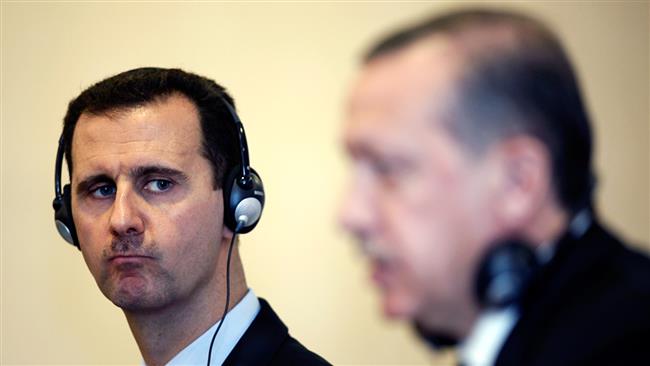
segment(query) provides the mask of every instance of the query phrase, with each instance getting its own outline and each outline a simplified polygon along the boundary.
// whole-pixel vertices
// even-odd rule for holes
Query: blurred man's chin
[[[392,295],[384,293],[383,298],[383,311],[385,316],[391,319],[409,320],[413,318],[415,313],[415,309],[414,302],[411,300],[402,296],[396,295]]]

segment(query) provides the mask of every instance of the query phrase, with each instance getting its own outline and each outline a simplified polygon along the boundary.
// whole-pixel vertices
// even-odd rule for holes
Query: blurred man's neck
[[[571,218],[565,209],[555,202],[550,200],[536,213],[526,225],[523,232],[523,238],[535,245],[536,248],[554,245],[559,238],[566,232]]]

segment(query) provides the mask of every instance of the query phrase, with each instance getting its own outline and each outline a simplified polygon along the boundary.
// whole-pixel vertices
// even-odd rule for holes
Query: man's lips
[[[359,247],[362,253],[367,259],[369,263],[371,280],[380,288],[385,288],[388,286],[392,270],[394,258],[384,246],[378,244],[377,242],[369,240],[364,240],[359,242]]]
[[[371,260],[370,265],[370,272],[372,281],[380,288],[385,288],[389,285],[390,268],[389,264],[385,261],[374,259],[376,260]]]
[[[117,266],[125,264],[140,264],[143,262],[154,259],[153,257],[145,255],[125,254],[119,254],[121,255],[116,255],[109,257],[108,262],[109,263]]]

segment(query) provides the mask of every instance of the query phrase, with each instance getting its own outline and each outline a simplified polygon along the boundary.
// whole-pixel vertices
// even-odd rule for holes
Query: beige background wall
[[[337,364],[406,364],[445,363],[444,358],[432,356],[412,335],[408,327],[384,321],[362,262],[346,237],[337,229],[334,217],[347,166],[337,143],[345,93],[358,64],[358,58],[369,42],[392,27],[454,5],[450,3],[191,3],[89,3],[2,2],[1,85],[2,160],[1,197],[1,364],[138,364],[139,355],[121,312],[100,295],[77,250],[65,244],[56,234],[51,211],[53,166],[56,144],[67,102],[92,83],[120,71],[143,65],[177,66],[215,78],[234,93],[248,134],[253,164],[264,178],[268,194],[265,216],[257,230],[242,239],[242,251],[250,285],[272,303],[296,337]],[[584,2],[569,4],[554,1],[504,5],[524,9],[548,21],[564,39],[577,64],[595,123],[599,177],[598,205],[605,219],[625,236],[650,251],[649,144],[649,38],[647,2]]]

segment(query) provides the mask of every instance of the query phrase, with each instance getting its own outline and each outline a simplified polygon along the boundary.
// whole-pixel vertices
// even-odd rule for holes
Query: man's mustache
[[[116,253],[135,252],[142,248],[144,239],[143,235],[130,235],[128,236],[121,236],[113,238],[111,243],[110,250],[112,253]]]
[[[371,259],[377,260],[383,262],[389,261],[392,257],[391,253],[386,249],[382,246],[375,242],[370,240],[358,240],[358,247],[362,255],[363,255]]]

